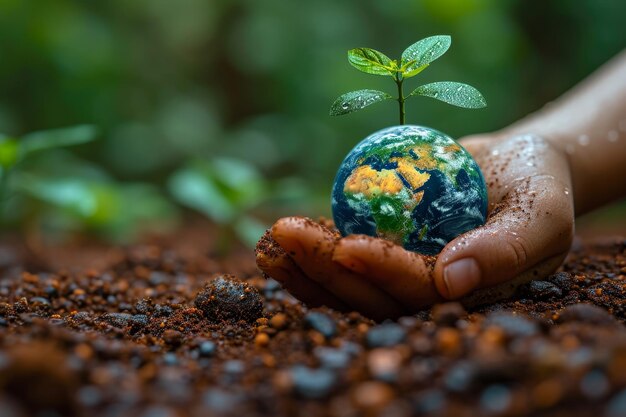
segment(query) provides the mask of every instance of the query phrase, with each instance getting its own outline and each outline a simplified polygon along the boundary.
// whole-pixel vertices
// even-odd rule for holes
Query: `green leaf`
[[[393,67],[392,60],[384,54],[373,49],[367,48],[356,48],[348,51],[348,59],[351,65],[363,72],[376,75],[392,75]]]
[[[0,166],[3,172],[12,168],[17,162],[19,158],[19,143],[16,139],[1,135],[0,136]]]
[[[20,190],[28,195],[58,207],[68,210],[81,217],[87,219],[95,216],[98,210],[98,198],[96,189],[100,186],[100,183],[96,183],[78,178],[60,178],[40,177],[28,174],[23,174],[18,177],[17,185]]]
[[[149,230],[154,231],[165,230],[172,225],[178,214],[176,207],[162,195],[158,188],[150,184],[136,183],[120,183],[96,180],[91,178],[43,176],[20,172],[16,178],[16,185],[21,194],[40,202],[41,218],[48,228],[79,229],[97,231],[112,239],[128,242],[141,231]]]
[[[403,52],[401,62],[401,68],[413,61],[416,61],[414,63],[407,66],[405,72],[409,74],[421,67],[432,62],[441,56],[447,51],[451,44],[451,37],[447,35],[439,35],[422,39],[410,46]]]
[[[478,90],[471,86],[466,84],[455,82],[437,82],[419,86],[408,97],[418,95],[434,98],[452,105],[465,108],[482,108],[487,106],[485,99]]]
[[[210,161],[200,160],[188,164],[174,173],[169,179],[168,184],[169,191],[180,204],[197,210],[218,223],[229,224],[245,211],[258,204],[265,197],[267,186],[261,174],[248,163],[239,160],[224,158],[219,158]]]
[[[388,99],[392,98],[390,95],[384,92],[376,90],[365,89],[350,92],[342,95],[332,104],[330,111],[330,115],[335,116],[347,114],[364,108],[372,104]]]
[[[35,132],[23,136],[20,142],[20,153],[22,157],[34,152],[47,149],[81,144],[93,141],[97,135],[97,131],[95,127],[91,125],[77,125],[79,126]]]

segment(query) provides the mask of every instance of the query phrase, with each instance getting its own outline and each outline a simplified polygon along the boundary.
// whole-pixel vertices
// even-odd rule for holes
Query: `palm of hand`
[[[478,137],[465,139],[462,143],[478,162],[487,181],[489,197],[489,216],[486,225],[459,236],[448,244],[437,257],[419,255],[387,241],[362,235],[354,235],[341,238],[329,228],[305,218],[291,217],[279,219],[259,243],[257,250],[257,264],[262,271],[282,283],[292,294],[311,306],[324,305],[341,310],[356,310],[372,318],[380,320],[414,312],[443,299],[461,298],[477,288],[498,286],[497,290],[483,291],[482,297],[496,297],[505,295],[516,285],[529,279],[540,278],[554,271],[564,258],[572,241],[574,217],[570,175],[566,158],[546,141],[535,136],[526,135],[499,140]]]

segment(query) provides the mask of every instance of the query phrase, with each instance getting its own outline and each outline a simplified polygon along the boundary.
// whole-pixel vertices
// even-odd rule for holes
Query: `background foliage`
[[[329,214],[329,192],[336,168],[350,148],[367,134],[396,122],[396,106],[382,104],[354,115],[330,119],[327,109],[341,92],[369,87],[391,92],[388,83],[351,70],[345,51],[365,45],[397,56],[413,41],[435,34],[452,34],[452,49],[421,76],[423,82],[452,79],[476,86],[485,95],[490,107],[477,111],[459,109],[426,99],[416,99],[407,107],[407,122],[427,125],[456,136],[498,129],[555,98],[626,46],[626,33],[623,28],[626,4],[623,0],[538,1],[520,0],[320,0],[313,2],[282,0],[147,0],[93,2],[64,0],[0,0],[0,133],[16,139],[29,132],[88,123],[98,127],[99,139],[88,144],[40,152],[20,168],[23,178],[3,205],[5,226],[45,229],[55,233],[88,229],[114,239],[132,239],[138,225],[174,225],[184,205],[206,215],[230,230],[254,230],[250,236],[239,235],[250,242],[263,224],[282,214]]]

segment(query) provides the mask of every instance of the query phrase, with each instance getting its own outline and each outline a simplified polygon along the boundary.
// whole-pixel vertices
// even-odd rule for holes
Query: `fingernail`
[[[465,259],[458,260],[445,267],[444,272],[444,280],[448,293],[448,298],[454,299],[465,295],[474,289],[479,285],[481,278],[481,274],[480,269],[476,261],[472,258],[463,258]]]

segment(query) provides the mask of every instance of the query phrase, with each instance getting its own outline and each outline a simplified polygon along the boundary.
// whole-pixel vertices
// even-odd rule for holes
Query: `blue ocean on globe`
[[[484,179],[479,167],[470,154],[460,145],[447,135],[433,129],[412,125],[401,125],[384,129],[374,133],[363,140],[349,153],[341,165],[336,176],[332,193],[332,208],[335,225],[344,236],[352,234],[364,234],[390,240],[409,250],[430,255],[437,254],[450,241],[459,235],[484,224],[487,216],[487,191]]]

